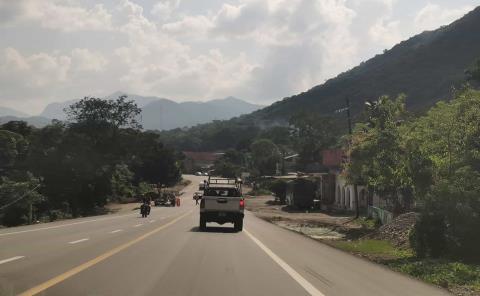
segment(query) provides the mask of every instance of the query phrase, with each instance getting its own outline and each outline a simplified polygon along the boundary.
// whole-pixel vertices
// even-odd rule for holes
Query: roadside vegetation
[[[476,233],[480,226],[480,156],[479,152],[480,126],[480,92],[467,87],[455,93],[455,98],[449,102],[440,102],[423,116],[416,118],[406,116],[402,97],[392,101],[384,96],[376,103],[374,108],[367,110],[369,121],[357,125],[350,150],[350,161],[347,166],[347,175],[351,180],[365,184],[374,192],[387,199],[393,211],[397,213],[404,212],[414,201],[419,210],[420,216],[410,236],[412,246],[417,256],[434,258],[445,257],[474,260],[479,260],[480,239]]]
[[[411,249],[406,250],[396,247],[388,241],[382,240],[368,240],[346,241],[330,241],[328,244],[348,252],[368,259],[387,266],[395,270],[424,281],[447,289],[457,295],[478,295],[480,292],[480,265],[462,262],[449,259],[425,259],[417,257]]]
[[[337,139],[325,146],[341,145],[346,152],[346,157],[344,174],[350,184],[362,184],[367,186],[369,192],[378,194],[385,200],[387,209],[396,215],[409,214],[413,220],[409,228],[404,231],[399,239],[394,238],[397,233],[377,235],[382,229],[376,221],[363,218],[353,220],[349,227],[339,227],[332,224],[315,225],[313,214],[307,213],[300,217],[285,208],[264,218],[281,226],[327,242],[331,245],[386,265],[396,270],[445,288],[457,295],[480,295],[480,239],[478,232],[480,225],[480,91],[475,88],[479,84],[480,63],[476,63],[466,72],[470,83],[454,91],[451,101],[441,101],[425,112],[417,115],[408,112],[405,106],[406,98],[401,95],[395,98],[383,96],[374,101],[369,101],[353,130],[352,135]],[[279,184],[263,183],[263,188],[270,190],[279,199],[285,195],[285,188]],[[343,239],[338,236],[325,239],[318,235],[316,229],[324,231],[326,227],[345,235]],[[356,237],[357,230],[354,225],[368,231],[363,235]],[[311,163],[315,161],[302,151],[301,155]],[[307,215],[311,222],[307,223]]]
[[[0,225],[11,226],[40,221],[51,221],[56,219],[82,216],[100,213],[107,202],[125,200],[139,196],[150,189],[148,183],[172,185],[181,179],[179,156],[174,150],[165,147],[156,133],[143,132],[136,118],[141,111],[133,102],[121,97],[114,101],[87,97],[67,108],[68,122],[55,121],[50,125],[40,129],[29,126],[24,122],[15,121],[0,125]]]

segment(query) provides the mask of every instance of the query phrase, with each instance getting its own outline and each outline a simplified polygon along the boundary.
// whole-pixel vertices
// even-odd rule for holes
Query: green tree
[[[5,130],[0,130],[0,175],[10,175],[12,178],[14,174],[18,173],[18,169],[23,165],[23,162],[27,156],[28,150],[28,141],[20,134],[11,131]]]
[[[409,130],[409,141],[415,143],[421,153],[427,156],[432,165],[432,174],[431,183],[424,195],[418,195],[417,199],[425,205],[418,226],[415,230],[413,241],[419,255],[439,256],[445,253],[451,255],[465,258],[479,256],[475,250],[480,249],[480,240],[474,232],[480,228],[480,127],[480,92],[470,89],[463,89],[455,93],[455,99],[449,102],[440,102],[425,115],[414,122]]]
[[[160,138],[157,134],[149,132],[138,134],[135,144],[137,149],[134,152],[132,164],[132,170],[135,175],[136,182],[146,182],[155,184],[172,185],[179,181],[181,177],[180,165],[178,161],[177,162],[178,156],[173,149],[168,148],[161,142]]]
[[[111,181],[111,196],[113,200],[119,201],[124,199],[133,197],[135,190],[132,184],[134,173],[130,171],[130,170],[126,164],[119,164],[114,167],[112,172]]]
[[[475,61],[475,63],[467,70],[466,71],[467,79],[471,81],[473,81],[480,82],[480,59],[479,59]]]
[[[0,224],[8,226],[14,226],[31,222],[36,217],[33,217],[37,205],[44,200],[43,196],[37,190],[40,184],[40,181],[30,175],[28,179],[21,182],[11,180],[5,177],[0,179]]]
[[[295,149],[299,152],[300,156],[299,162],[304,166],[311,163],[317,162],[321,162],[322,150],[330,147],[336,143],[338,134],[338,131],[332,118],[318,115],[313,113],[302,112],[295,115],[291,118],[290,123],[294,128],[292,130],[292,135]]]
[[[401,124],[406,117],[405,104],[404,105],[405,98],[401,96],[394,100],[384,96],[379,99],[372,107],[366,110],[367,123],[361,123],[357,125],[351,140],[349,155],[349,161],[346,166],[347,179],[353,184],[366,184],[370,189],[389,201],[394,211],[398,212],[402,210],[402,204],[399,196],[403,196],[404,204],[410,204],[404,200],[412,197],[405,193],[411,192],[410,185],[406,180],[405,156],[407,154],[402,143],[401,130]]]
[[[75,103],[65,110],[69,120],[78,123],[87,123],[91,125],[95,124],[99,125],[106,124],[118,128],[127,127],[135,129],[141,129],[141,126],[137,119],[142,110],[132,101],[126,101],[127,96],[121,96],[116,100],[107,100],[91,97],[86,97],[78,102]]]
[[[33,126],[29,126],[27,122],[21,121],[10,121],[0,126],[0,129],[10,131],[23,136],[23,137],[27,137],[31,135],[34,130]]]
[[[14,133],[4,130],[0,130],[0,174],[5,173],[9,168],[13,167],[18,156],[17,143],[18,135]]]
[[[244,164],[245,154],[239,151],[233,149],[229,149],[215,162],[214,167],[215,174],[217,174],[223,177],[230,178],[239,177],[241,173],[244,168]]]
[[[260,176],[270,175],[274,175],[276,172],[276,167],[280,160],[281,155],[278,148],[272,141],[265,139],[260,139],[252,143],[250,147],[254,168]]]

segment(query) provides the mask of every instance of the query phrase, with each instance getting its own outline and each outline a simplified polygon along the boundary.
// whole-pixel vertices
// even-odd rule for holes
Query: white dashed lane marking
[[[75,241],[69,242],[69,244],[75,244],[80,243],[86,241],[90,240],[88,239],[90,238],[82,238],[84,239],[80,239]]]
[[[143,225],[144,224],[138,224],[136,225],[132,226],[134,227],[139,227]]]
[[[3,233],[0,233],[0,237],[5,236],[19,234],[33,232],[45,230],[56,229],[70,226],[77,225],[94,222],[114,219],[123,218],[135,215],[137,214],[129,214],[127,215],[120,215],[120,216],[104,218],[100,219],[96,219],[84,221],[72,223],[60,225],[47,227],[32,229],[20,231]]]
[[[113,233],[111,234],[116,233],[123,231],[122,229],[116,229],[118,230],[114,230],[109,233]]]
[[[14,257],[2,260],[0,260],[0,265],[6,263],[20,259],[24,258],[26,256],[16,256]]]

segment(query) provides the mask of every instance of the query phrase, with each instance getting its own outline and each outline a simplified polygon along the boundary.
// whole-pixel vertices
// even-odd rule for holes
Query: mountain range
[[[306,110],[332,116],[335,110],[345,107],[347,97],[350,101],[353,115],[358,114],[363,110],[364,103],[367,99],[374,100],[383,95],[396,96],[401,93],[407,96],[406,104],[408,109],[415,112],[422,112],[439,100],[451,98],[453,86],[457,88],[465,83],[465,70],[471,66],[480,56],[480,6],[450,25],[432,31],[426,31],[403,42],[348,71],[343,73],[321,85],[316,86],[305,92],[279,101],[244,118],[245,121],[255,121],[259,123],[285,121],[295,113]]]
[[[7,116],[24,117],[28,116],[27,114],[10,108],[0,106],[0,117]]]
[[[165,130],[234,117],[245,114],[236,119],[235,123],[256,124],[263,127],[288,122],[291,116],[299,112],[305,111],[334,116],[336,110],[345,107],[347,97],[351,104],[351,110],[354,117],[362,111],[366,100],[374,100],[383,95],[396,96],[404,93],[407,97],[407,108],[414,112],[423,112],[440,100],[452,98],[452,88],[460,88],[466,81],[465,72],[480,56],[480,6],[453,23],[433,31],[426,31],[400,43],[388,50],[320,85],[316,86],[305,92],[279,101],[265,108],[233,98],[229,98],[201,103],[192,102],[178,103],[165,99],[130,95],[143,107],[142,122],[146,129]],[[41,115],[51,118],[63,116],[61,111],[66,105],[49,105]]]
[[[164,130],[187,127],[210,122],[214,120],[225,120],[255,111],[263,107],[262,106],[249,103],[237,98],[230,97],[202,102],[184,102],[178,103],[164,98],[154,97],[147,97],[121,92],[115,92],[106,98],[115,99],[122,95],[127,95],[128,99],[134,101],[142,110],[140,121],[145,129],[150,130]],[[70,100],[63,102],[49,104],[39,116],[34,116],[30,117],[24,113],[8,108],[0,108],[0,124],[13,120],[23,120],[34,126],[42,127],[50,123],[52,119],[65,120],[66,116],[64,109],[79,100]]]

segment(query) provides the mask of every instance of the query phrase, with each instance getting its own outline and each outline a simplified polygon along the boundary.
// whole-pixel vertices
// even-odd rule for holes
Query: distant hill
[[[46,106],[46,107],[40,115],[43,117],[61,120],[66,120],[66,115],[64,109],[75,103],[79,101],[78,99],[76,100],[68,100],[70,101],[52,103]],[[128,95],[125,92],[118,91],[106,97],[108,98],[115,99],[122,95],[127,95],[128,99],[135,101],[139,107],[142,107],[149,103],[150,103],[159,99],[158,97],[145,97],[134,95]]]
[[[51,119],[39,116],[24,117],[10,116],[0,116],[0,125],[6,123],[10,121],[24,121],[26,122],[30,125],[41,128],[51,123]]]
[[[203,123],[207,123],[216,120],[224,120],[250,113],[263,107],[261,106],[252,104],[233,97],[228,98],[203,102],[188,102],[178,103],[164,99],[158,100],[146,105],[143,109],[142,116],[143,125],[145,129],[167,130],[182,127],[188,127]]]
[[[281,120],[286,121],[291,115],[303,110],[313,111],[324,114],[333,114],[334,110],[345,106],[346,97],[350,99],[354,115],[358,114],[363,108],[364,100],[369,99],[375,99],[382,95],[388,95],[395,96],[401,93],[407,94],[407,108],[414,111],[421,111],[431,106],[440,99],[447,99],[451,96],[452,86],[458,87],[465,82],[464,72],[476,59],[480,58],[480,6],[455,22],[434,31],[427,31],[397,45],[391,49],[328,81],[322,85],[314,87],[308,91],[285,99],[245,117],[245,120],[269,121],[274,120]]]
[[[52,103],[46,106],[46,107],[43,111],[39,116],[53,119],[64,120],[66,119],[66,115],[64,111],[65,107],[66,108],[79,100],[71,100],[67,101],[58,103]]]
[[[161,133],[166,143],[181,150],[202,151],[224,150],[229,148],[248,147],[251,140],[260,134],[260,130],[275,126],[286,126],[292,116],[300,112],[313,112],[319,114],[333,116],[339,125],[337,131],[339,135],[347,132],[345,114],[335,115],[335,111],[346,106],[346,98],[350,99],[352,112],[355,121],[364,108],[364,103],[367,99],[374,100],[383,95],[397,96],[402,93],[407,94],[407,108],[414,113],[420,113],[426,110],[440,100],[452,98],[452,87],[458,87],[466,82],[465,70],[480,58],[480,8],[477,8],[452,24],[433,31],[424,32],[403,42],[348,71],[326,82],[298,95],[286,98],[258,111],[226,121],[199,125],[190,129],[166,131]]]
[[[0,117],[7,116],[25,117],[28,116],[27,114],[10,108],[0,106]]]
[[[116,92],[106,98],[116,99],[121,95],[127,95],[129,100],[134,100],[141,109],[142,107],[141,121],[144,128],[152,130],[165,130],[183,127],[187,127],[216,120],[225,120],[255,111],[263,107],[263,106],[252,104],[236,98],[231,97],[203,102],[186,102],[178,103],[164,98],[154,97],[147,97],[121,92]],[[66,116],[64,112],[65,107],[66,108],[79,100],[71,100],[66,102],[49,104],[39,116],[54,119],[65,120]]]

